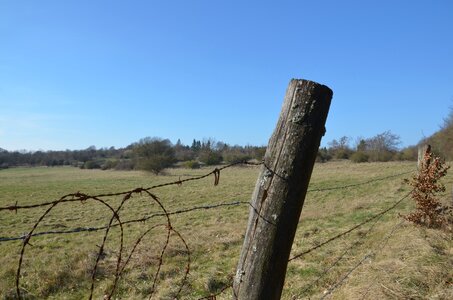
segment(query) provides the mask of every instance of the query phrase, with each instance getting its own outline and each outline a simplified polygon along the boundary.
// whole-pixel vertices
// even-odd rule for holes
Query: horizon
[[[439,130],[453,103],[453,40],[447,38],[453,25],[453,3],[445,0],[427,4],[421,1],[365,3],[358,1],[321,1],[317,2],[285,1],[277,3],[252,1],[245,3],[238,1],[214,3],[208,1],[159,3],[144,1],[118,2],[62,1],[4,1],[0,3],[0,34],[3,43],[0,49],[0,147],[7,150],[47,151],[82,150],[94,145],[97,149],[109,147],[123,148],[147,136],[154,136],[189,145],[194,137],[211,138],[233,145],[266,146],[278,119],[286,89],[291,78],[307,79],[326,85],[333,90],[333,98],[321,147],[343,136],[368,138],[389,130],[401,138],[402,148],[414,145]]]

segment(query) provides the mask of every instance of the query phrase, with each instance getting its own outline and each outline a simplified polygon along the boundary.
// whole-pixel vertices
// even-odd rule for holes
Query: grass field
[[[452,236],[440,231],[415,227],[398,216],[412,210],[413,205],[409,198],[387,214],[322,247],[289,263],[282,299],[318,299],[325,296],[334,299],[453,299],[453,247]],[[355,164],[342,161],[316,164],[293,247],[293,255],[315,246],[389,207],[408,193],[409,188],[402,180],[411,174],[375,181],[373,180],[415,170],[415,163],[377,163]],[[197,299],[216,292],[229,283],[234,273],[246,227],[249,210],[247,203],[170,215],[171,223],[188,244],[191,257],[190,272],[179,297],[183,299]],[[21,270],[21,293],[29,299],[86,299],[90,293],[91,273],[106,230],[65,234],[54,234],[32,237],[26,249]],[[126,191],[208,173],[211,169],[190,170],[184,169],[169,169],[163,177],[136,171],[114,171],[84,170],[68,167],[54,168],[15,168],[0,171],[0,206],[33,204],[58,199],[63,195],[80,191],[90,195]],[[187,251],[176,235],[172,233],[158,278],[154,278],[159,262],[159,257],[166,240],[165,217],[157,217],[144,222],[124,225],[124,255],[130,252],[135,242],[143,232],[157,224],[136,248],[118,284],[114,299],[148,299],[154,280],[156,284],[153,299],[173,299],[181,284],[187,261]],[[214,177],[152,190],[168,212],[197,206],[240,201],[249,201],[259,172],[259,167],[232,167],[221,172],[219,186],[214,186]],[[58,204],[41,222],[35,232],[106,226],[112,214],[104,205],[95,201],[76,202]],[[23,241],[0,241],[0,299],[13,299],[15,294],[15,278]],[[118,226],[110,231],[98,268],[93,299],[100,299],[112,288],[120,236]],[[29,232],[48,207],[11,211],[0,211],[0,238],[21,236]],[[133,196],[119,213],[122,221],[140,218],[161,211],[157,204],[144,193]],[[444,181],[449,192],[442,196],[445,201],[450,201],[453,177],[450,173]],[[120,203],[122,196],[102,198],[115,208]],[[231,299],[231,290],[227,290],[216,299]],[[369,183],[338,189],[327,188],[365,183]]]

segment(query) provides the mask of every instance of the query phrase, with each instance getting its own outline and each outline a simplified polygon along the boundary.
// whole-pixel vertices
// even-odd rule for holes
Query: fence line
[[[397,177],[408,174],[414,171],[408,171],[355,184],[324,188],[316,189],[310,189],[306,192],[321,192],[360,186]],[[220,203],[212,205],[197,206],[172,212],[168,212],[168,215],[180,214],[197,210],[210,209],[226,206],[236,206],[246,204],[250,206],[258,213],[251,203],[246,201],[234,201],[229,203]],[[11,206],[0,207],[0,211],[5,210],[16,211],[20,209],[29,209],[52,205],[56,203],[72,202],[81,201],[86,201],[83,199],[60,199],[53,201],[30,205],[20,205],[16,204]],[[34,233],[30,237],[52,234],[61,234],[96,231],[106,229],[108,226],[103,226],[99,227],[81,227],[68,230],[56,231],[50,231]],[[202,179],[214,174],[215,170],[214,170],[204,175],[189,175],[195,177],[187,179],[175,181],[142,189],[140,190],[147,191],[164,186],[175,185],[179,185],[184,182]],[[121,224],[144,222],[152,218],[166,215],[163,213],[155,213],[139,219],[125,221]],[[0,243],[3,242],[19,240],[24,240],[28,235],[23,235],[18,237],[0,237]],[[88,197],[98,198],[103,197],[123,195],[127,194],[132,191],[123,192],[108,194],[101,194]],[[237,162],[226,166],[217,170],[221,170],[240,164],[253,165],[257,166],[263,163]],[[67,194],[61,198],[71,197],[78,197],[83,195],[76,193],[74,194]],[[119,224],[112,224],[111,227],[115,227]],[[271,221],[265,219],[267,222],[272,223]]]
[[[114,193],[101,194],[90,196],[96,198],[126,195],[136,190],[141,191],[148,191],[154,189],[172,185],[180,185],[186,182],[203,179],[212,175],[218,174],[220,171],[240,164],[256,166],[264,165],[265,162],[257,163],[242,161],[227,165],[219,169],[215,169],[208,173],[203,175],[194,176],[193,178],[189,178],[152,186],[147,188],[138,188],[134,190]],[[343,189],[369,184],[413,173],[415,171],[404,172],[359,183],[339,186],[307,190],[307,192],[319,192]],[[56,203],[79,201],[84,201],[77,199],[76,200],[70,199],[60,199],[41,203],[28,205],[18,205],[18,201],[13,205],[0,207],[0,211],[8,210],[16,212],[21,209],[29,209],[52,205]],[[79,193],[72,193],[64,196],[62,198],[73,196],[77,197]],[[267,166],[265,167],[274,174],[278,174]],[[285,178],[279,174],[280,178]],[[218,183],[218,179],[214,181]]]
[[[374,222],[361,238],[358,239],[342,253],[332,265],[322,272],[320,276],[309,284],[303,291],[304,292],[308,291],[310,287],[317,283],[320,280],[327,275],[329,271],[335,267],[345,256],[348,252],[358,245],[370,233],[371,233],[377,224],[384,215],[394,209],[409,196],[412,191],[401,198],[388,208],[374,215],[366,220],[343,232],[330,238],[316,246],[306,250],[296,255],[289,259],[289,262],[302,257],[307,254],[312,252],[332,242],[345,235],[350,233],[368,223],[374,221]],[[340,284],[336,284],[335,287],[321,298],[323,299],[330,294],[344,282],[350,274],[354,271],[367,259],[374,253],[369,253],[363,258],[341,279]],[[216,297],[220,295],[233,286],[232,282],[224,287],[217,293],[197,300],[212,299],[216,299]],[[384,248],[393,233],[394,233],[395,229],[391,229],[391,234],[387,236],[385,244],[381,249]],[[399,226],[405,221],[403,220],[397,224]],[[394,175],[387,178],[395,177]]]
[[[161,227],[165,228],[165,242],[160,250],[159,261],[150,293],[150,299],[155,292],[165,253],[170,242],[171,236],[176,236],[184,246],[187,256],[185,271],[177,292],[176,299],[180,295],[189,275],[191,262],[191,252],[187,243],[181,234],[173,227],[169,216],[182,214],[198,210],[204,210],[243,205],[249,205],[259,217],[267,222],[273,224],[259,213],[250,202],[244,201],[221,202],[216,204],[196,206],[177,210],[172,212],[166,210],[157,196],[149,191],[158,188],[181,184],[205,178],[214,175],[214,185],[219,185],[220,171],[240,164],[256,166],[263,165],[268,171],[282,179],[286,179],[269,168],[264,162],[256,163],[242,161],[216,168],[206,174],[156,185],[146,188],[137,188],[129,191],[94,195],[83,194],[79,192],[65,195],[57,200],[28,205],[18,205],[17,201],[15,205],[0,207],[0,211],[15,211],[43,207],[48,207],[45,212],[41,215],[28,233],[18,237],[0,237],[0,242],[23,240],[16,276],[16,296],[21,299],[20,281],[23,261],[27,247],[32,237],[53,234],[67,234],[81,232],[91,232],[105,230],[92,272],[89,299],[92,299],[95,288],[95,284],[97,269],[103,253],[111,228],[119,227],[120,233],[120,243],[118,247],[116,264],[113,284],[105,299],[111,299],[115,292],[118,283],[138,246],[142,242],[143,238],[156,228]],[[79,202],[83,203],[87,201],[98,202],[111,212],[111,216],[108,225],[96,227],[80,227],[67,230],[35,232],[40,223],[50,212],[53,208],[62,203]],[[333,265],[327,269],[326,273],[332,269],[350,250],[360,243],[379,221],[383,215],[394,209],[409,196],[410,192],[389,207],[347,230],[330,238],[325,241],[290,258],[289,261],[295,260],[328,244],[354,231],[368,223],[375,221],[366,234],[345,251]],[[131,199],[136,194],[144,194],[150,199],[151,203],[157,203],[161,211],[136,219],[122,221],[119,214],[125,203]],[[148,229],[135,241],[129,254],[125,253],[124,246],[124,225],[143,222],[156,217],[165,217],[166,223],[155,225]],[[308,190],[308,192],[318,192],[355,187],[389,179],[411,173],[411,171],[374,179],[359,183],[340,186]],[[121,196],[124,197],[116,209],[101,198]],[[232,287],[232,282],[222,288],[219,292],[200,299],[214,299]],[[343,280],[358,267],[360,262]],[[318,282],[320,277],[315,282],[310,284],[309,287]],[[365,257],[362,262],[368,257]]]

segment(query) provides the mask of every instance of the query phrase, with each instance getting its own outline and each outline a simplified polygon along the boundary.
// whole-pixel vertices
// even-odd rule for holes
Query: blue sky
[[[334,92],[323,145],[342,136],[369,137],[388,130],[401,136],[402,146],[415,144],[424,136],[428,136],[438,130],[453,103],[453,1],[447,1],[212,1],[92,1],[29,1],[1,0],[0,5],[0,147],[9,150],[25,149],[36,150],[84,149],[91,145],[98,147],[123,147],[146,136],[155,136],[190,144],[193,139],[213,138],[232,144],[265,145],[274,128],[290,78],[310,79],[329,86]]]

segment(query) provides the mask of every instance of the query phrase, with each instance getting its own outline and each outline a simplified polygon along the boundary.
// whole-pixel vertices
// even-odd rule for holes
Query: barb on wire
[[[289,261],[299,258],[321,247],[326,245],[333,241],[338,239],[343,236],[348,234],[357,229],[383,215],[387,213],[395,208],[402,202],[406,199],[407,199],[411,192],[409,192],[403,197],[388,208],[376,214],[362,222],[343,232],[337,235],[332,237],[321,243],[316,246],[299,253],[290,258]]]

